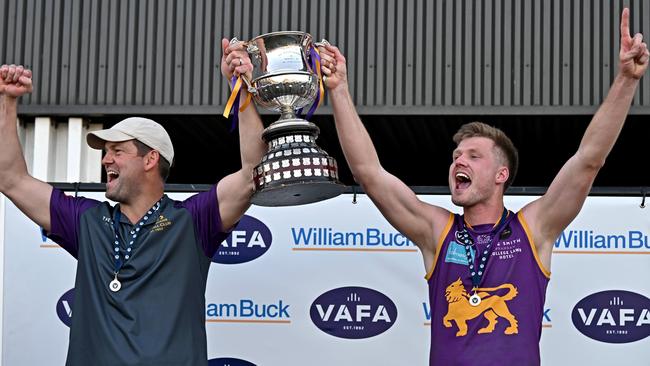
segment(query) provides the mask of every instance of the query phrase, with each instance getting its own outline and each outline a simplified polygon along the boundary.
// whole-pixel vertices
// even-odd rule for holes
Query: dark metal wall
[[[32,95],[23,99],[22,114],[76,115],[107,114],[218,114],[225,103],[228,91],[219,71],[221,37],[247,39],[266,32],[282,30],[303,30],[337,44],[347,56],[353,96],[361,114],[590,114],[600,104],[617,70],[620,13],[623,6],[631,6],[633,32],[640,31],[650,38],[650,3],[646,0],[377,0],[193,0],[0,0],[0,62],[25,64],[34,70],[36,88]],[[634,101],[632,113],[650,115],[650,77],[645,77]],[[330,112],[326,105],[319,113]]]

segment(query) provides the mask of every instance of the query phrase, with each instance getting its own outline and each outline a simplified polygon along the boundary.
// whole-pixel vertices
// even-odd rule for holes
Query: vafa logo
[[[224,264],[238,264],[248,262],[258,258],[268,251],[272,243],[272,234],[268,227],[261,221],[249,215],[244,215],[240,221],[235,227],[230,234],[221,244],[219,248],[212,258],[212,262]]]
[[[74,288],[63,294],[57,302],[56,309],[57,314],[59,318],[66,326],[70,327],[72,319],[73,306],[74,300]]]
[[[572,321],[575,327],[584,335],[595,340],[608,343],[631,343],[645,338],[650,335],[650,299],[642,295],[630,291],[610,290],[592,294],[579,301],[575,306],[572,312]]]
[[[380,292],[372,289],[361,287],[342,287],[325,292],[315,299],[310,308],[310,316],[314,324],[322,331],[335,337],[351,339],[369,338],[380,334],[392,327],[397,318],[397,307],[392,300]]]

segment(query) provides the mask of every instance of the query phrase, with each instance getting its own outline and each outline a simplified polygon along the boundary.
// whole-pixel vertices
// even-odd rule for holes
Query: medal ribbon
[[[493,250],[492,244],[494,243],[494,239],[499,237],[502,231],[505,227],[506,219],[508,215],[508,211],[504,208],[502,215],[496,227],[491,231],[487,246],[486,247],[481,254],[478,263],[473,260],[471,254],[471,247],[475,245],[476,254],[478,259],[479,249],[474,243],[474,240],[469,233],[465,225],[464,216],[461,218],[462,230],[456,234],[456,239],[464,245],[466,251],[473,288],[474,290],[478,288],[484,275],[488,260]]]
[[[134,227],[130,232],[131,240],[125,245],[126,249],[124,255],[124,262],[130,258],[133,245],[136,240],[141,229],[150,216],[154,213],[159,210],[162,200],[162,198],[151,207],[143,217]],[[117,276],[124,263],[121,258],[120,253],[120,248],[119,223],[121,219],[121,212],[118,206],[116,209],[115,218],[113,222],[113,226],[115,237],[114,246],[114,253],[115,265],[114,274]]]

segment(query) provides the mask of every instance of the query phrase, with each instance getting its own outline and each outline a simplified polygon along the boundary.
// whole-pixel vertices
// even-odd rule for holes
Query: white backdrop
[[[427,365],[430,325],[424,265],[417,249],[387,223],[365,195],[359,195],[354,205],[350,194],[326,201],[304,206],[277,208],[252,207],[224,247],[223,258],[236,264],[212,263],[206,294],[206,324],[210,365],[231,364],[286,365]],[[640,209],[638,197],[589,197],[581,213],[557,241],[545,308],[541,346],[542,365],[650,365],[650,241],[650,208]],[[64,365],[68,341],[68,327],[63,321],[74,314],[74,302],[61,296],[73,288],[76,261],[63,250],[41,236],[39,228],[24,217],[10,202],[5,202],[4,245],[2,337],[2,365]],[[422,200],[458,211],[447,196],[420,196]],[[506,206],[515,211],[535,197],[506,196]],[[323,332],[317,325],[331,328],[339,337]],[[103,198],[103,193],[86,193],[86,197]],[[171,198],[182,199],[190,194],[170,194]]]

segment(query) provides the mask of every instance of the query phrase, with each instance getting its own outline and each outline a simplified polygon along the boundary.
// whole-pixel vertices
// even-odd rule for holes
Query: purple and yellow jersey
[[[463,230],[462,216],[451,214],[441,238],[431,271],[427,275],[431,313],[431,336],[430,365],[540,365],[539,342],[541,336],[543,308],[550,273],[542,266],[526,223],[520,211],[517,215],[509,212],[499,238],[492,240],[492,252],[487,261],[484,275],[476,293],[482,298],[478,306],[470,306],[469,299],[473,292],[468,257],[465,247],[456,240],[456,232]],[[467,228],[478,250],[482,252],[486,248],[494,225],[490,224]],[[471,249],[471,261],[477,260],[478,255]]]

